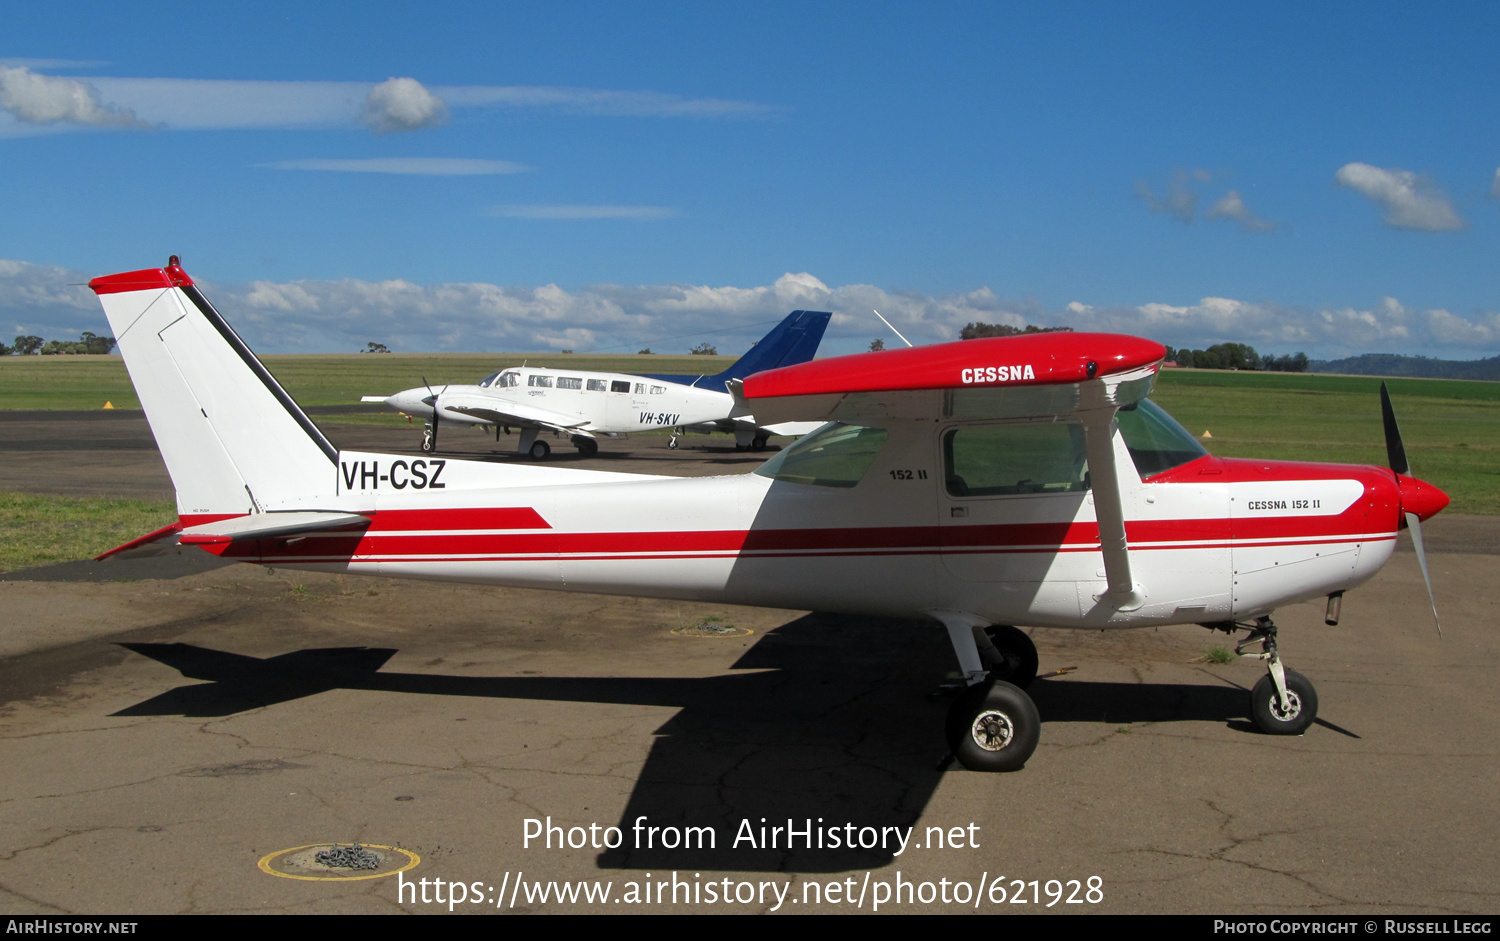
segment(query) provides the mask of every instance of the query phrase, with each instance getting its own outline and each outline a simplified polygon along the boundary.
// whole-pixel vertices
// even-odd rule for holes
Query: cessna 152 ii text
[[[508,368],[490,375],[476,385],[446,385],[435,391],[429,387],[409,389],[387,397],[365,395],[363,402],[383,402],[404,413],[426,418],[421,450],[435,453],[439,426],[444,422],[495,427],[497,441],[501,429],[519,429],[518,451],[540,461],[550,455],[550,445],[538,436],[543,430],[566,435],[586,458],[598,452],[597,434],[617,434],[664,428],[675,429],[668,447],[676,447],[678,436],[686,430],[733,432],[741,449],[763,450],[771,434],[801,435],[816,428],[818,423],[796,422],[767,427],[758,424],[748,408],[738,406],[727,390],[727,383],[759,371],[811,361],[831,317],[830,312],[794,311],[729,368],[713,376],[635,375],[531,367]]]
[[[180,541],[235,560],[334,571],[928,619],[945,627],[968,683],[948,712],[947,741],[962,765],[981,770],[1018,770],[1039,742],[1040,717],[1024,689],[1037,674],[1037,650],[1017,625],[1095,629],[1187,624],[1250,632],[1236,649],[1265,660],[1269,670],[1250,694],[1250,714],[1265,732],[1295,734],[1309,727],[1318,706],[1312,683],[1281,665],[1272,611],[1282,605],[1328,596],[1331,622],[1343,592],[1371,578],[1391,555],[1400,526],[1409,525],[1421,560],[1420,523],[1448,503],[1441,490],[1409,476],[1388,399],[1382,396],[1392,468],[1218,459],[1147,399],[1165,351],[1157,342],[1120,335],[1057,333],[970,341],[834,358],[752,375],[734,388],[760,421],[821,420],[828,423],[744,476],[676,478],[338,451],[259,362],[174,259],[167,267],[100,277],[89,285],[99,295],[177,491]]]

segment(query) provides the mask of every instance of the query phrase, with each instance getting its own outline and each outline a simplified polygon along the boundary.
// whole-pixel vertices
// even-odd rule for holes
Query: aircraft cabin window
[[[634,394],[646,394],[646,387],[644,383],[636,383],[634,386]]]
[[[630,382],[624,381],[612,380],[610,384],[610,391],[618,393],[629,393],[631,390]]]
[[[1118,410],[1116,419],[1121,435],[1139,474],[1143,479],[1166,471],[1204,456],[1208,453],[1195,438],[1155,403],[1144,399]]]
[[[1080,424],[1061,422],[1018,422],[1012,423],[962,427],[950,430],[943,437],[946,491],[955,497],[1037,494],[1082,493],[1090,487],[1083,428]]]
[[[564,389],[582,389],[582,379],[573,377],[558,377],[557,382],[557,388]]]
[[[538,387],[545,387],[549,388],[553,386],[553,377],[545,375],[536,375],[534,374],[527,377],[529,386]]]
[[[650,394],[663,394],[667,391],[664,386],[652,385],[650,388]]]
[[[607,390],[607,384],[604,380],[592,379],[587,379],[586,386],[588,391],[597,391],[601,392]]]
[[[755,473],[780,481],[850,489],[858,483],[881,450],[887,438],[886,429],[836,423],[831,423],[804,437],[763,464]]]

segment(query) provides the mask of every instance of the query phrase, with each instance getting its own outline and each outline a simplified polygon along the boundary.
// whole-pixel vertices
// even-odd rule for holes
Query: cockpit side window
[[[831,487],[851,488],[857,485],[886,442],[886,429],[836,423],[831,423],[804,437],[763,464],[755,473],[780,481]]]
[[[499,377],[497,387],[508,388],[519,386],[520,374],[512,371],[502,373]]]
[[[1203,457],[1208,453],[1194,437],[1151,400],[1143,399],[1119,410],[1116,417],[1121,436],[1142,479],[1147,478]]]
[[[956,497],[1038,494],[1082,493],[1090,488],[1084,433],[1081,425],[1070,422],[1013,422],[1009,423],[959,427],[949,430],[943,436],[946,491]]]

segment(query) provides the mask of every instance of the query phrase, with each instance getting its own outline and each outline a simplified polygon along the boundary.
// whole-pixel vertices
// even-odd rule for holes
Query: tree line
[[[98,355],[110,353],[116,345],[115,338],[98,336],[91,332],[85,330],[78,341],[66,341],[58,340],[46,341],[40,337],[32,335],[22,335],[15,337],[14,344],[9,346],[0,341],[0,355],[68,355],[89,354]]]
[[[1306,372],[1311,364],[1308,356],[1301,352],[1279,356],[1272,354],[1260,354],[1250,345],[1237,343],[1220,343],[1203,350],[1177,349],[1166,346],[1166,360],[1186,368],[1289,372]]]

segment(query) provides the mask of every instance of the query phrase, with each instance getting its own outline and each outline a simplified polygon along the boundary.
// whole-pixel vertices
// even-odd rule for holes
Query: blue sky
[[[794,306],[836,311],[824,352],[852,352],[887,334],[868,309],[876,306],[917,343],[950,339],[970,319],[1133,332],[1181,347],[1235,340],[1277,353],[1403,352],[1462,358],[1500,354],[1500,59],[1500,7],[1490,4],[723,3],[256,4],[23,4],[7,7],[0,71],[0,331],[59,337],[104,327],[93,298],[69,282],[164,262],[173,251],[259,351],[352,351],[375,339],[402,350],[685,349],[704,338],[736,353]]]

